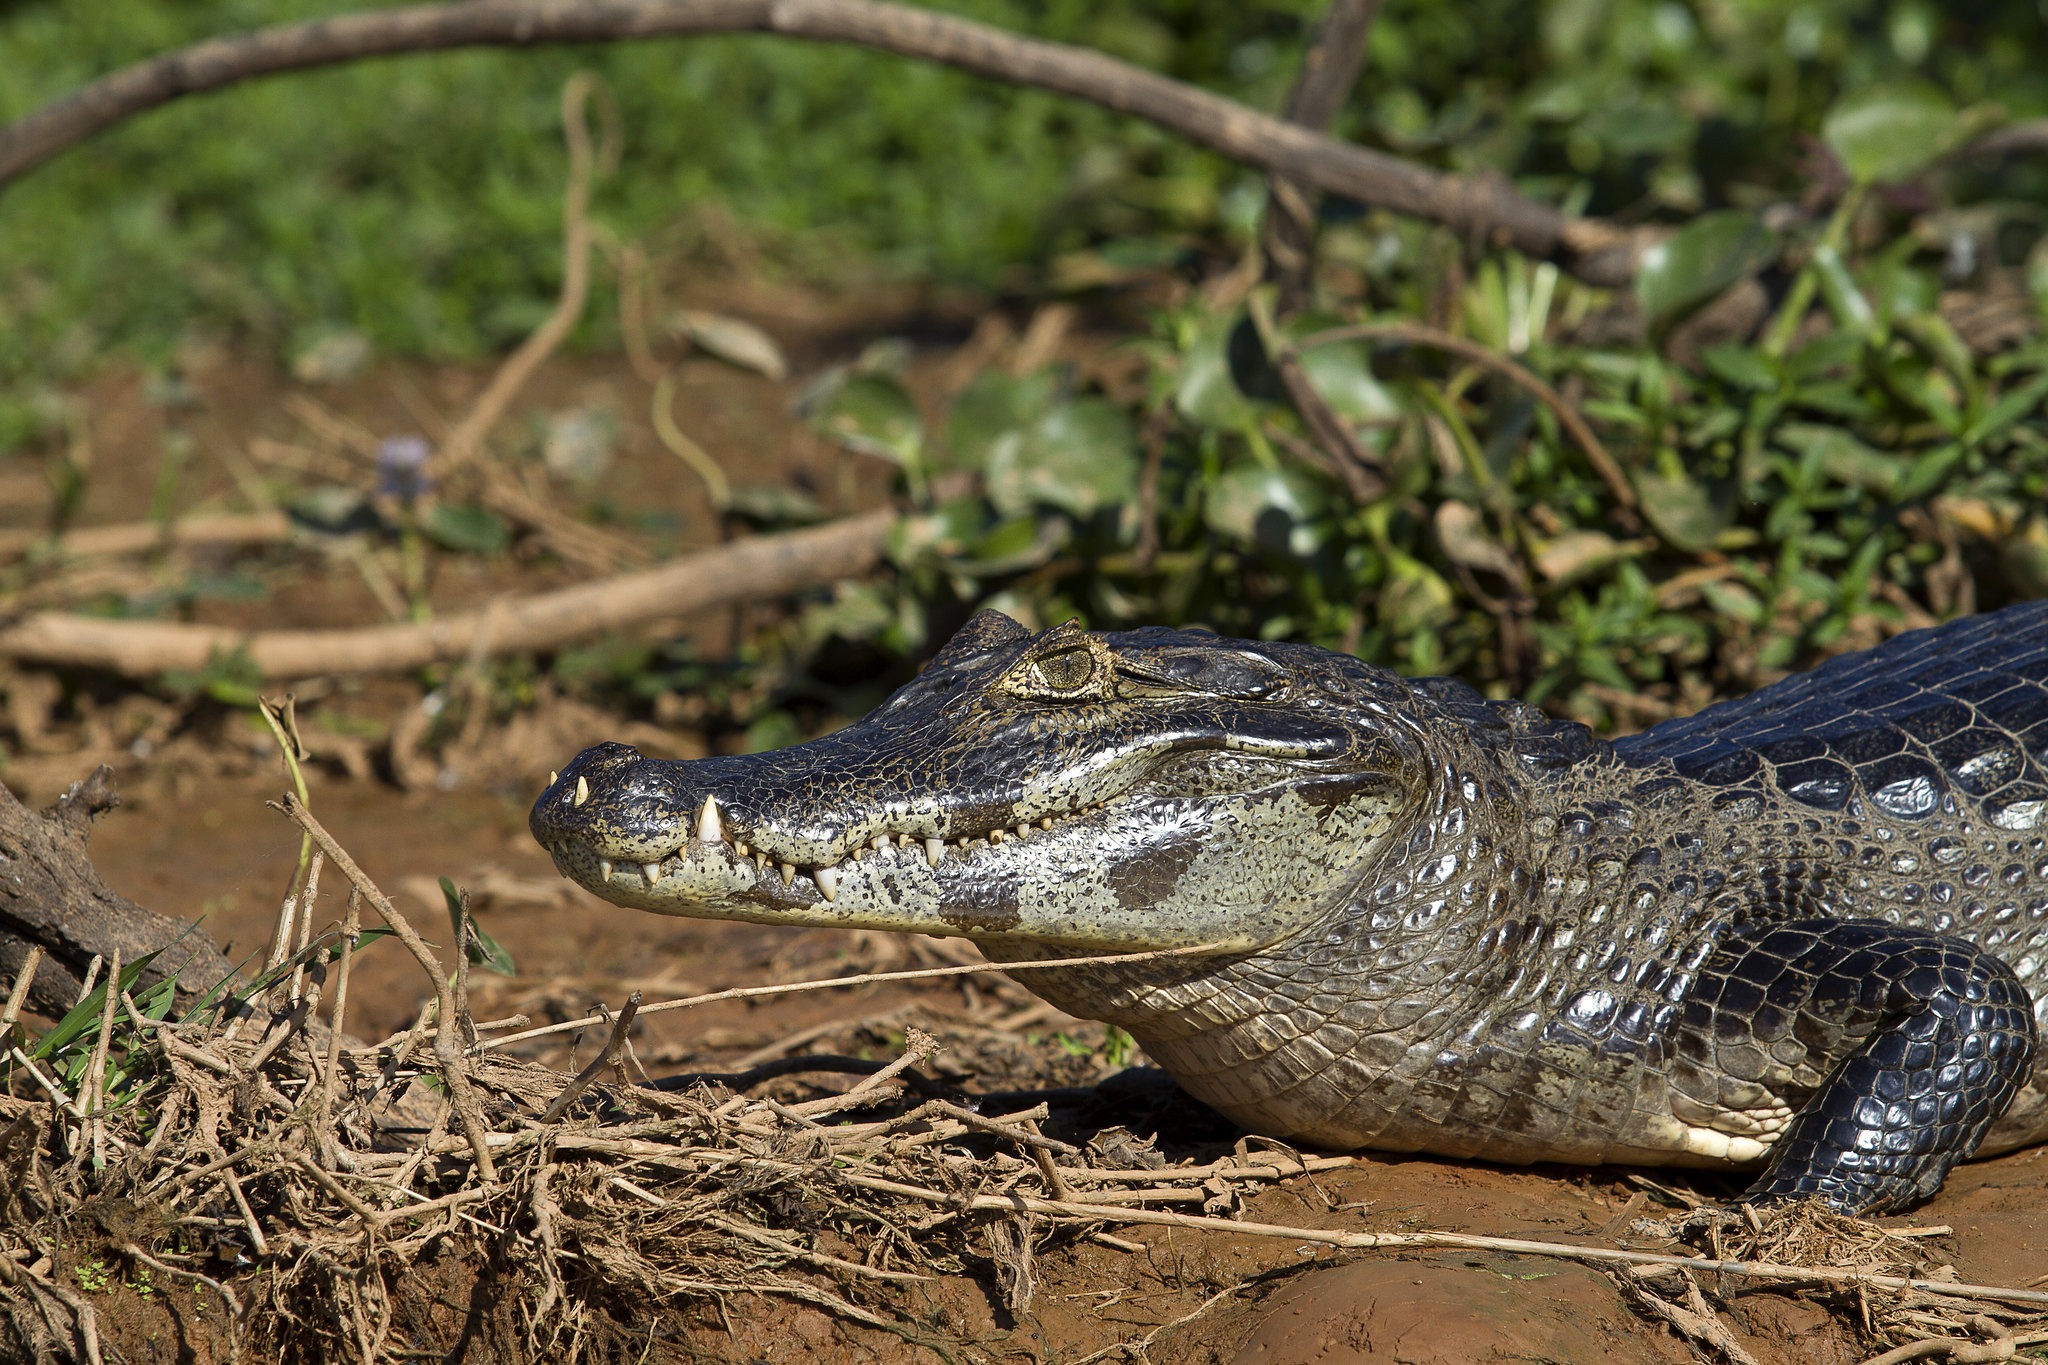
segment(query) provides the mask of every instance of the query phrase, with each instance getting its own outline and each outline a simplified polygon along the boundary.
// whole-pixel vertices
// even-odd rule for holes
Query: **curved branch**
[[[1635,489],[1584,418],[1555,389],[1524,366],[1473,341],[1419,323],[1398,321],[1337,326],[1300,339],[1291,349],[1298,352],[1353,340],[1391,341],[1445,351],[1500,374],[1544,404],[1585,455],[1588,463],[1607,488],[1614,501],[1627,512],[1634,512],[1639,504]]]
[[[359,13],[212,39],[115,71],[0,128],[0,186],[108,126],[171,101],[265,75],[405,52],[746,32],[846,43],[949,65],[987,78],[1055,91],[1154,123],[1213,151],[1313,188],[1439,224],[1559,264],[1590,284],[1618,287],[1633,277],[1643,238],[1598,220],[1576,220],[1515,190],[1504,178],[1447,175],[1306,130],[1211,93],[1086,49],[1013,35],[983,24],[881,0],[496,0]]]
[[[896,513],[886,509],[803,530],[739,540],[650,569],[529,596],[494,599],[483,608],[426,622],[325,630],[250,630],[176,623],[116,620],[55,612],[37,613],[0,628],[0,657],[42,664],[94,667],[133,678],[150,678],[171,670],[201,670],[216,656],[244,650],[264,679],[298,678],[336,672],[401,671],[432,663],[548,648],[570,640],[666,617],[686,615],[730,603],[799,591],[863,573],[880,562]]]

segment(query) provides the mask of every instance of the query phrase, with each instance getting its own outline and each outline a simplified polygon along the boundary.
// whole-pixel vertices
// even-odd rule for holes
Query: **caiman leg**
[[[1823,1076],[1772,1147],[1767,1167],[1743,1197],[1748,1202],[1815,1196],[1842,1212],[1865,1215],[1902,1211],[1934,1194],[1953,1165],[1970,1156],[2030,1073],[2037,1033],[2029,994],[2010,966],[1961,939],[1878,921],[1812,921],[1760,926],[1726,943],[1705,966],[1685,1011],[1680,1054],[1719,1073],[1723,1100],[1754,1100],[1757,1082],[1782,1095],[1776,1084]]]

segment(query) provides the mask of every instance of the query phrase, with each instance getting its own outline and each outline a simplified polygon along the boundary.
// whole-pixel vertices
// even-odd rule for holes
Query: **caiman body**
[[[1817,1195],[1850,1212],[1896,1210],[1932,1193],[1956,1159],[2048,1138],[2048,1075],[2034,1048],[2048,1004],[2048,602],[1916,633],[1611,745],[1522,703],[1488,701],[1458,682],[1410,679],[1313,647],[1156,629],[1096,635],[1070,626],[1037,634],[990,612],[972,620],[920,676],[862,722],[812,743],[758,756],[668,763],[611,743],[584,751],[537,801],[530,824],[565,874],[619,904],[672,914],[967,935],[1060,1008],[1127,1027],[1187,1090],[1251,1129],[1310,1143],[1524,1162],[1732,1165],[1760,1170],[1752,1196]],[[1029,961],[1160,949],[1198,950],[1136,962],[1026,969]]]

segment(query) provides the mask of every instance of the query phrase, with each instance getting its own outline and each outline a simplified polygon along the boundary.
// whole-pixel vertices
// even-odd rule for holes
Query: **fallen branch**
[[[423,622],[324,630],[252,630],[178,623],[118,620],[55,612],[36,613],[0,629],[0,657],[47,665],[92,667],[135,678],[152,678],[166,671],[203,669],[212,658],[243,652],[265,679],[305,678],[321,674],[400,671],[468,658],[488,618],[487,656],[551,648],[574,639],[750,600],[798,592],[862,573],[879,563],[896,513],[885,508],[813,528],[735,541],[655,567],[535,595],[496,599],[492,607]]]
[[[1155,124],[1220,154],[1312,188],[1426,220],[1557,263],[1591,284],[1617,287],[1633,278],[1647,235],[1601,221],[1572,218],[1519,192],[1502,176],[1453,176],[1313,132],[1211,93],[1086,49],[1027,38],[959,18],[878,0],[590,0],[586,3],[502,0],[498,3],[426,5],[338,16],[205,41],[113,72],[0,128],[0,186],[97,132],[183,96],[220,89],[247,79],[382,55],[477,46],[508,46],[748,32],[848,43],[953,66],[987,78],[1064,93]]]
[[[136,554],[173,548],[193,548],[209,545],[244,545],[282,542],[293,534],[290,519],[280,511],[242,514],[223,514],[188,517],[168,522],[132,522],[74,529],[55,537],[40,531],[0,531],[0,559],[18,558],[48,544],[59,557]]]

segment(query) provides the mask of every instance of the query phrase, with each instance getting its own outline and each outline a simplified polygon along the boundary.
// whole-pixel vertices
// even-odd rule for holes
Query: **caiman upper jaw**
[[[625,869],[634,869],[647,893],[690,858],[717,860],[759,890],[776,891],[771,878],[779,872],[782,900],[788,896],[834,902],[845,866],[869,856],[916,857],[935,869],[946,860],[1054,829],[1060,822],[1049,816],[954,839],[905,830],[883,831],[817,856],[816,848],[800,852],[747,811],[746,760],[698,760],[688,765],[645,758],[631,746],[607,742],[586,750],[552,778],[532,810],[529,827],[566,877],[593,871],[597,882],[613,890],[630,892],[643,889],[614,879]],[[1103,809],[1100,803],[1073,813],[1076,818]]]

